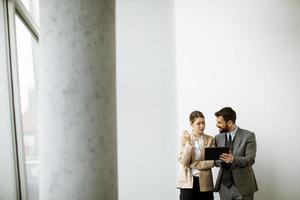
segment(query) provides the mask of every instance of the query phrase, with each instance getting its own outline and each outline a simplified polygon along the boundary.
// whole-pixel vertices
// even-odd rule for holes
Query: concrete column
[[[102,199],[117,200],[117,167],[116,134],[115,53],[115,0],[40,0],[40,58],[38,79],[40,108],[39,127],[41,140],[40,145],[40,200],[97,200]]]

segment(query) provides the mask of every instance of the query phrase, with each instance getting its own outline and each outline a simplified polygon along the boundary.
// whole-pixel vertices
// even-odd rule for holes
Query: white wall
[[[175,52],[174,17],[174,2],[170,0],[124,0],[117,1],[116,20],[117,50],[117,104],[118,138],[118,164],[119,200],[162,200],[177,199],[176,178],[177,172],[176,168],[177,163],[176,158],[177,134],[176,111]]]
[[[256,162],[254,167],[260,191],[255,194],[257,200],[266,200],[299,199],[300,193],[299,187],[300,179],[300,161],[298,157],[300,150],[299,120],[300,106],[300,93],[299,89],[300,79],[300,1],[288,0],[284,1],[258,0],[245,1],[237,0],[176,0],[176,26],[178,90],[178,101],[179,129],[189,128],[187,117],[192,110],[197,109],[203,111],[207,119],[207,132],[213,135],[217,135],[214,112],[224,106],[232,106],[237,112],[237,123],[241,127],[255,131],[257,139],[258,149]]]

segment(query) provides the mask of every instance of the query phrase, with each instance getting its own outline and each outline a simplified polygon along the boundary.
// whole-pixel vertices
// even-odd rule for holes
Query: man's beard
[[[229,132],[229,131],[227,124],[225,128],[222,128],[218,127],[219,129],[220,134],[221,133],[225,133]]]

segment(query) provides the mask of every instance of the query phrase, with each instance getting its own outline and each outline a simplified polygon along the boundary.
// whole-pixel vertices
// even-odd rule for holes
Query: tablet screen
[[[208,147],[206,148],[205,149],[205,156],[204,154],[205,160],[219,160],[220,155],[223,153],[229,153],[229,147]]]

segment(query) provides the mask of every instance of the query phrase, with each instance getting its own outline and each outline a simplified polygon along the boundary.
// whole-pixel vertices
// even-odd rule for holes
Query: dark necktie
[[[232,144],[232,138],[231,134],[228,134],[228,145],[227,145],[232,152],[233,145]]]

